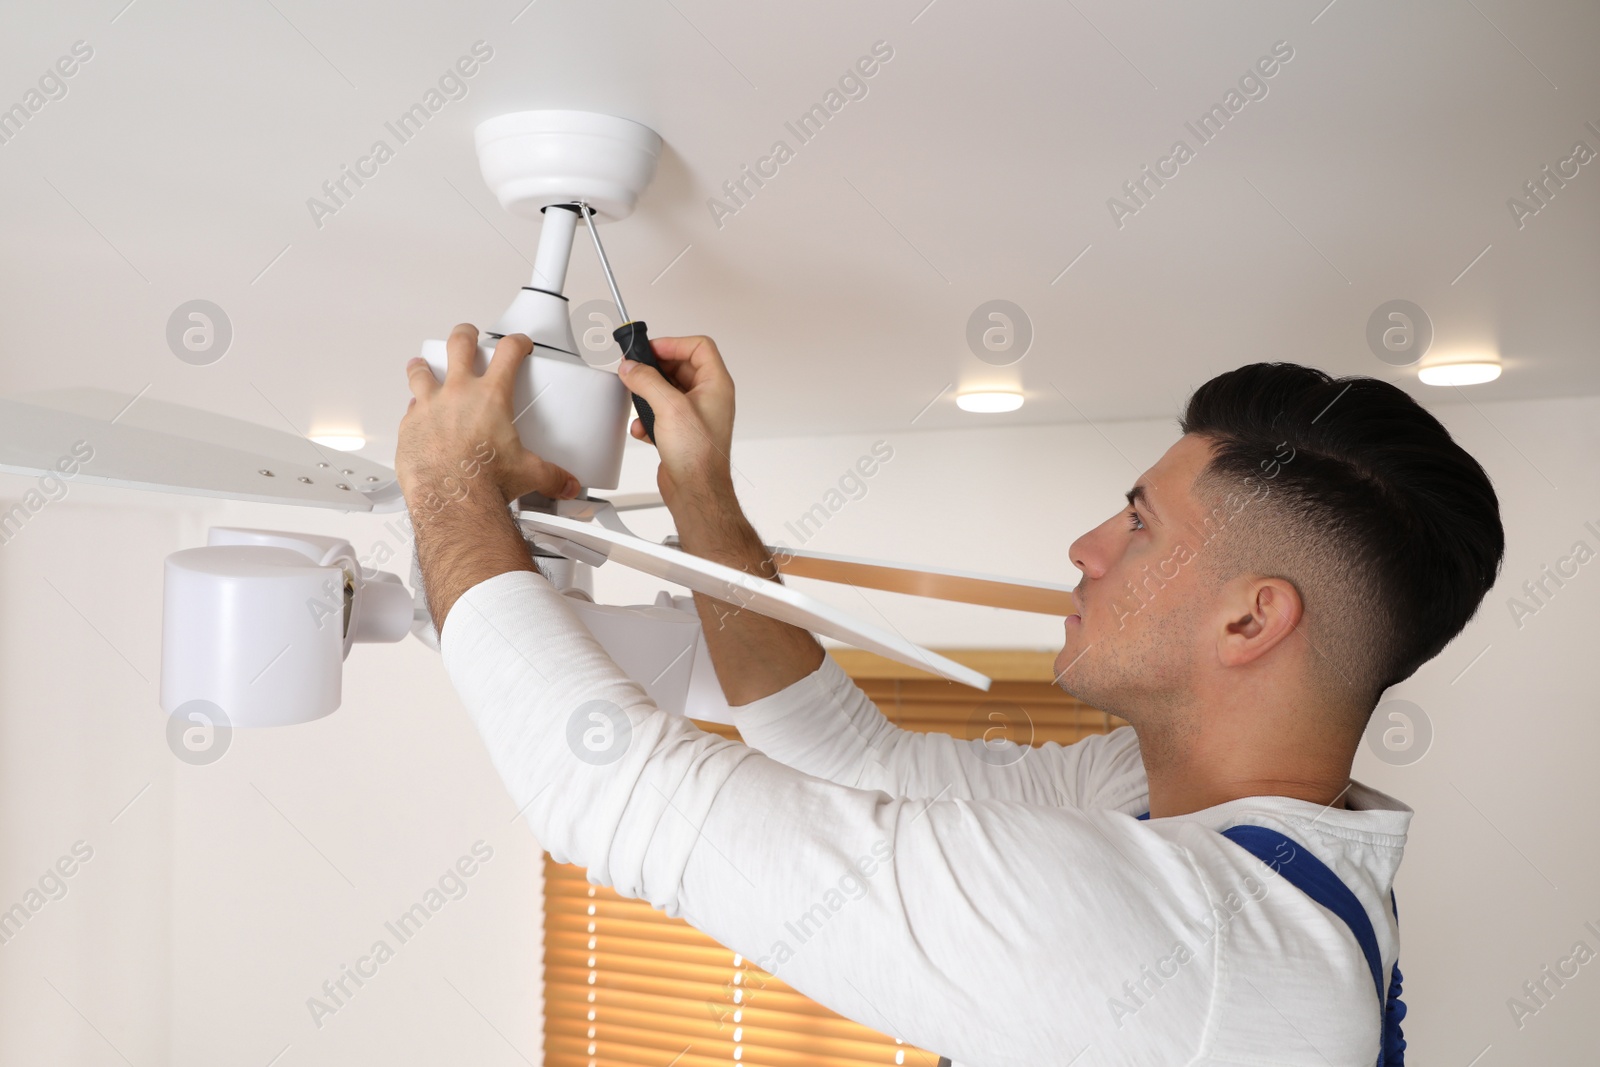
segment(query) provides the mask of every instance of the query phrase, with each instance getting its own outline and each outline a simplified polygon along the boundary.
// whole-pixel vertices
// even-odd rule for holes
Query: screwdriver
[[[613,337],[621,348],[623,356],[659,370],[659,365],[647,334],[647,323],[630,320],[592,218],[593,211],[585,202],[577,201],[578,205],[587,225],[595,246],[598,258],[623,324],[613,331]],[[647,438],[653,443],[655,418],[652,408],[642,396],[634,394],[633,401]]]

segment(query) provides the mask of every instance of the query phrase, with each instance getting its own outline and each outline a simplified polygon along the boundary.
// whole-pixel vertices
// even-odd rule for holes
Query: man
[[[688,922],[840,1013],[966,1064],[1372,1064],[1378,1060],[1383,996],[1399,948],[1390,894],[1411,810],[1348,776],[1377,697],[1434,655],[1464,627],[1495,578],[1503,548],[1496,495],[1482,470],[1419,405],[1393,386],[1284,364],[1247,366],[1202,385],[1188,405],[1181,438],[1136,482],[1120,512],[1070,545],[1081,579],[1057,664],[1062,688],[1133,725],[1068,747],[1049,745],[998,762],[982,744],[892,727],[805,631],[696,597],[718,676],[747,745],[712,736],[660,710],[608,658],[534,566],[506,506],[523,492],[572,497],[577,482],[522,448],[511,425],[512,378],[531,343],[505,337],[482,378],[471,369],[477,331],[455,329],[443,385],[417,360],[408,370],[415,399],[402,425],[398,469],[415,517],[419,558],[447,669],[537,838],[556,858]],[[774,578],[774,565],[735,501],[730,470],[734,385],[709,338],[655,340],[665,374],[625,361],[622,380],[655,408],[660,486],[686,551]],[[579,758],[565,739],[573,712],[594,699],[623,708],[630,724],[626,753],[600,768]],[[1335,912],[1279,873],[1316,863],[1347,889],[1355,916]],[[1241,826],[1279,842],[1269,855],[1241,848]],[[1370,966],[1354,929],[1363,922],[1375,931]],[[475,478],[459,474],[491,451]]]

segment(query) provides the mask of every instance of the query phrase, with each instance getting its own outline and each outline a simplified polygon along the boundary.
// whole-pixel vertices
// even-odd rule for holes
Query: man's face
[[[1191,435],[1178,440],[1155,465],[1138,478],[1125,508],[1071,544],[1071,560],[1084,574],[1075,591],[1078,613],[1065,619],[1065,643],[1054,664],[1060,688],[1094,706],[1136,722],[1184,704],[1190,692],[1197,664],[1204,650],[1203,624],[1216,590],[1203,571],[1208,511],[1192,495],[1193,483],[1210,459],[1211,449],[1205,440]]]

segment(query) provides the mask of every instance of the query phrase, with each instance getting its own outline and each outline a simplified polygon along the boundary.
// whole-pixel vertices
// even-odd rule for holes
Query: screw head
[[[263,476],[270,477],[276,477],[273,471],[266,469],[260,469],[258,473]]]
[[[301,475],[298,479],[299,482],[306,484],[313,484],[312,479]]]

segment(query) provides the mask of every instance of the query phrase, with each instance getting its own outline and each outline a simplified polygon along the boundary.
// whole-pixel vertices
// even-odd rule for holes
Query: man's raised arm
[[[698,593],[694,594],[712,663],[745,742],[793,768],[842,784],[913,798],[995,798],[1051,805],[1091,806],[1101,799],[1099,784],[1139,760],[1135,747],[1111,760],[1086,758],[1102,755],[1103,742],[998,752],[977,741],[903,730],[894,725],[824,652],[813,635],[802,629]],[[656,444],[662,458],[657,482],[686,552],[779,582],[777,564],[740,507],[734,488],[730,452],[734,409],[734,384],[713,341],[707,337],[657,338],[653,343],[662,371],[624,360],[621,373],[626,385],[649,401],[656,413]],[[634,422],[633,436],[645,439],[641,422]]]
[[[713,340],[703,337],[657,338],[652,343],[662,371],[625,359],[618,372],[626,385],[649,401],[656,412],[656,443],[661,459],[657,485],[675,522],[681,547],[687,552],[768,579],[779,580],[776,564],[742,511],[734,491],[730,453],[734,411],[734,385]],[[730,704],[737,707],[781,691],[816,671],[825,656],[819,643],[808,631],[695,593],[695,600],[719,682]],[[632,426],[633,436],[646,440],[641,421]]]

